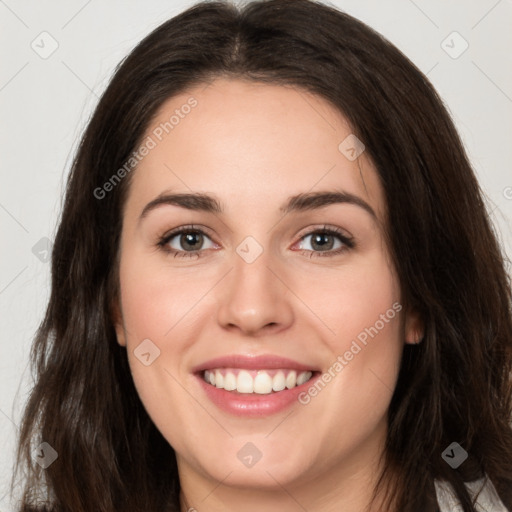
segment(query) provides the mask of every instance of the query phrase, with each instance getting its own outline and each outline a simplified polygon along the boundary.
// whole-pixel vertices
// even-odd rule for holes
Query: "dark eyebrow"
[[[333,204],[346,203],[355,205],[360,207],[366,211],[375,219],[377,219],[376,213],[369,204],[359,197],[350,193],[342,191],[322,191],[318,192],[311,192],[299,194],[288,198],[287,203],[280,208],[280,212],[285,215],[289,213],[317,209]],[[139,222],[152,210],[162,205],[175,205],[186,209],[198,211],[203,211],[209,213],[220,214],[224,211],[220,202],[213,197],[203,193],[164,193],[159,196],[147,204],[144,208],[139,218]]]
[[[367,211],[374,219],[378,219],[376,213],[368,203],[356,195],[343,191],[321,191],[319,192],[312,192],[300,194],[290,197],[287,202],[280,210],[283,214],[287,214],[291,212],[309,210],[321,208],[333,204],[346,203],[356,205]]]
[[[139,218],[139,222],[152,210],[162,205],[175,205],[186,209],[211,213],[222,213],[223,209],[218,200],[206,194],[200,193],[163,193],[147,204],[144,208]]]

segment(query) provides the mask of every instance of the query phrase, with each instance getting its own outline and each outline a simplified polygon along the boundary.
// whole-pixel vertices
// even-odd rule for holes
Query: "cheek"
[[[138,258],[134,255],[125,259],[121,264],[120,273],[122,307],[125,326],[129,334],[128,341],[132,343],[147,338],[161,341],[168,336],[176,324],[185,319],[203,293],[201,284],[193,274],[186,269],[179,274],[170,271],[161,262],[157,265],[149,258]]]
[[[183,382],[183,364],[190,346],[200,337],[202,324],[197,321],[197,313],[201,311],[198,302],[211,286],[206,280],[198,279],[196,271],[191,268],[173,272],[161,258],[158,262],[134,250],[126,252],[120,266],[120,291],[128,357],[133,379],[139,395],[149,414],[157,425],[164,423],[169,419],[171,410],[181,410],[187,398],[178,382]]]
[[[399,333],[398,310],[400,310],[400,294],[397,277],[383,254],[375,253],[360,264],[332,269],[324,269],[315,276],[297,280],[297,293],[314,314],[315,320],[325,334],[324,339],[336,353],[342,353],[350,347],[351,341],[360,336],[363,342],[366,332],[376,325],[380,338],[397,338]]]
[[[381,418],[387,408],[396,384],[402,350],[401,321],[402,311],[398,281],[393,269],[382,255],[376,255],[358,268],[342,269],[311,282],[300,291],[312,310],[317,313],[326,334],[323,339],[328,354],[321,383],[305,395],[301,403],[311,405],[315,410],[314,417],[323,419],[328,424],[335,423],[348,415],[370,426]],[[323,411],[321,407],[330,402],[332,406],[328,412]],[[354,424],[349,421],[346,427],[350,430]]]
[[[198,292],[183,286],[173,278],[172,280],[161,267],[157,268],[146,259],[143,263],[133,255],[122,261],[120,269],[121,299],[126,336],[128,358],[133,381],[140,399],[153,422],[173,446],[180,447],[181,437],[175,434],[187,430],[187,425],[183,423],[181,416],[172,411],[182,411],[190,407],[189,396],[183,392],[180,364],[188,347],[186,340],[179,335],[184,331],[194,332],[193,315],[187,313],[191,307],[189,303],[196,301]]]

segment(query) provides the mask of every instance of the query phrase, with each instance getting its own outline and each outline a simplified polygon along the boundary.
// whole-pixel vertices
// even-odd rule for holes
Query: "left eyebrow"
[[[279,209],[284,214],[297,211],[301,211],[317,209],[333,204],[347,203],[355,205],[363,209],[368,213],[377,221],[377,215],[370,205],[360,197],[344,191],[320,191],[300,194],[290,197],[285,205]]]
[[[280,212],[284,214],[295,212],[318,209],[333,204],[347,203],[355,205],[363,209],[368,213],[376,220],[377,217],[375,212],[368,203],[361,198],[353,194],[343,191],[323,191],[298,194],[290,197],[284,205],[279,208]],[[162,205],[172,205],[191,210],[217,214],[223,214],[223,209],[221,204],[215,197],[202,193],[163,193],[146,205],[143,210],[139,218],[139,222],[151,211]]]

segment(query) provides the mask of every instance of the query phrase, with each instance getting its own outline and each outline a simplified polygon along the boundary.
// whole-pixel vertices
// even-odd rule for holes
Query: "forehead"
[[[233,207],[255,208],[280,206],[285,198],[297,194],[318,190],[340,189],[363,198],[382,216],[385,207],[382,188],[374,168],[364,151],[358,158],[354,158],[360,148],[349,124],[339,111],[322,98],[296,87],[266,84],[239,80],[218,79],[210,83],[198,85],[165,101],[148,126],[144,140],[151,141],[151,149],[137,165],[130,188],[129,201],[141,204],[170,189],[181,192],[204,192],[222,198],[222,202]]]

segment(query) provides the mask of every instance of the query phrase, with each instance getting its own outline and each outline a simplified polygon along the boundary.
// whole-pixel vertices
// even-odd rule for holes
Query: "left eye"
[[[305,240],[310,239],[309,246],[310,244],[311,248],[300,246],[299,249],[318,251],[327,251],[339,249],[345,245],[341,240],[340,235],[334,234],[329,232],[317,231],[304,236],[301,240],[302,241],[301,245],[303,244]]]

